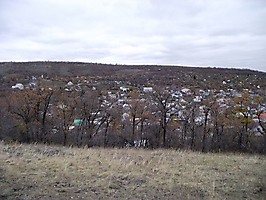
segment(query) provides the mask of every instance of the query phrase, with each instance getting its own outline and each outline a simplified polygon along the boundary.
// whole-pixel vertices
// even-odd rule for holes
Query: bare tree
[[[38,99],[36,94],[31,90],[17,90],[7,97],[8,109],[10,113],[14,116],[15,116],[18,121],[17,127],[18,126],[19,127],[20,135],[20,140],[27,142],[34,140],[35,136],[35,132],[33,131],[34,125],[38,118]]]
[[[41,125],[40,141],[45,143],[48,142],[47,139],[48,130],[46,130],[47,126],[46,120],[47,122],[47,116],[49,111],[49,107],[51,102],[51,98],[53,94],[53,90],[51,89],[43,89],[45,88],[37,90],[37,102],[36,106],[38,115],[37,119],[38,121]]]
[[[153,93],[153,99],[155,102],[157,106],[157,115],[159,119],[160,126],[161,128],[160,133],[162,133],[162,146],[165,147],[166,147],[166,141],[168,124],[171,119],[170,116],[170,111],[174,106],[176,104],[172,103],[172,97],[170,93],[168,91],[164,90],[165,91],[157,91]]]
[[[245,147],[246,148],[248,147],[250,143],[249,138],[250,140],[250,136],[249,125],[252,121],[250,109],[249,107],[251,103],[251,99],[250,96],[247,91],[243,91],[242,95],[240,97],[236,96],[234,98],[234,103],[236,104],[235,108],[236,114],[241,121],[243,129],[240,131],[239,136],[239,143],[238,141],[239,148]],[[246,135],[246,142],[244,142],[245,137]]]
[[[63,138],[61,140],[64,146],[67,144],[70,131],[69,130],[72,125],[73,125],[73,121],[75,114],[76,108],[77,106],[76,97],[74,93],[68,93],[62,90],[58,90],[56,94],[57,97],[55,102],[54,103],[53,112],[52,110],[54,120],[55,128],[60,132],[63,134]]]

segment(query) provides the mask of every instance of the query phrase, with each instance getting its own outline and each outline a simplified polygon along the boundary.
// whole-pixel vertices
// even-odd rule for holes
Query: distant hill
[[[105,75],[110,75],[118,72],[116,71],[126,72],[125,70],[133,69],[144,70],[150,69],[154,74],[154,71],[163,70],[168,71],[174,69],[177,71],[188,72],[195,72],[199,74],[227,74],[250,75],[265,75],[266,73],[258,71],[247,69],[220,68],[212,67],[190,67],[182,66],[160,65],[127,65],[94,63],[74,62],[62,62],[38,61],[36,62],[0,62],[0,72],[1,76],[13,74],[34,75],[38,75],[42,73],[49,75],[66,76],[70,76],[85,75],[83,76],[92,75],[96,75],[100,76]]]
[[[258,71],[247,69],[218,68],[212,67],[193,67],[157,65],[131,65],[109,64],[94,63],[74,62],[54,62],[46,61],[40,62],[0,62],[0,79],[2,83],[2,88],[8,82],[12,82],[19,80],[25,80],[26,77],[37,76],[42,76],[52,78],[58,77],[73,78],[78,76],[97,77],[97,79],[130,81],[133,85],[142,85],[147,83],[151,85],[156,84],[157,86],[164,85],[175,85],[179,87],[190,85],[193,86],[198,86],[204,88],[216,85],[217,86],[221,85],[223,81],[227,80],[227,81],[232,82],[236,85],[242,82],[241,87],[248,87],[256,85],[266,85],[265,76],[266,78],[266,73]]]

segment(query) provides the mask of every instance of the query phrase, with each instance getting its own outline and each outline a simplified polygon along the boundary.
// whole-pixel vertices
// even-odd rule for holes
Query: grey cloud
[[[145,0],[127,1],[117,0],[107,1],[103,0],[93,1],[82,0],[76,1],[66,0],[62,1],[44,0],[37,1],[31,0],[12,1],[2,0],[0,4],[0,48],[0,60],[74,60],[111,63],[142,63],[204,65],[253,68],[266,71],[264,54],[266,45],[266,28],[265,24],[266,14],[266,4],[264,0],[249,1],[235,0],[214,1],[210,0],[204,1],[191,0],[185,1],[177,0]]]

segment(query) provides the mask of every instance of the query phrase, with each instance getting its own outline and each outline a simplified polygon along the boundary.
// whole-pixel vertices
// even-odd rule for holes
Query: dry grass
[[[261,155],[229,154],[206,154],[191,152],[168,150],[114,149],[93,148],[89,149],[83,149],[38,145],[21,145],[17,144],[5,145],[0,142],[0,199],[105,199],[265,199],[266,195],[266,161],[265,156]]]

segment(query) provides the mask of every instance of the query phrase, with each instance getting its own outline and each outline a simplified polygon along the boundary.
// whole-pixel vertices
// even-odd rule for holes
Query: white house
[[[74,85],[73,82],[70,81],[66,84],[69,86],[73,86]]]
[[[182,87],[181,92],[188,95],[191,94],[191,90],[187,88],[183,88]]]
[[[125,100],[126,99],[118,99],[118,104],[121,105],[122,105],[126,103]]]
[[[123,92],[128,92],[129,90],[129,88],[125,87],[120,87],[120,90]]]
[[[143,92],[152,92],[153,90],[153,88],[151,87],[143,87]]]
[[[12,89],[17,89],[15,88],[22,90],[24,89],[24,85],[22,83],[18,83],[14,86],[12,86]]]

